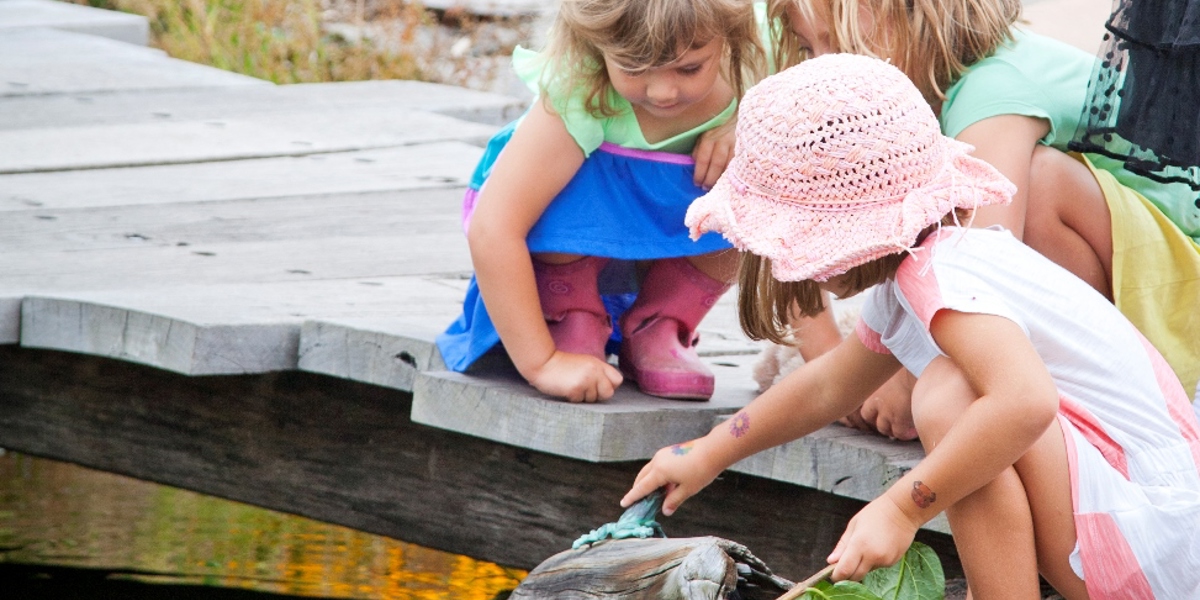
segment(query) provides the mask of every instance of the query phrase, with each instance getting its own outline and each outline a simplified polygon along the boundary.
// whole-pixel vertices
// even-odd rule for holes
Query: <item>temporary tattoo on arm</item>
[[[682,456],[688,454],[693,448],[695,442],[687,442],[685,443],[677,444],[672,446],[671,450],[674,455]]]
[[[911,494],[914,503],[920,508],[927,508],[933,504],[936,499],[936,493],[921,481],[914,481]]]
[[[739,438],[746,434],[750,426],[750,420],[748,415],[744,411],[736,414],[730,421],[729,431],[735,438]]]

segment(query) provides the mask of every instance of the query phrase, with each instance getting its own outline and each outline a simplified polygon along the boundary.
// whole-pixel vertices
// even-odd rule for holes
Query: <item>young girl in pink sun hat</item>
[[[685,221],[694,235],[717,230],[743,252],[739,302],[743,326],[752,338],[779,338],[794,304],[809,316],[823,310],[823,292],[846,298],[870,287],[856,332],[837,347],[793,372],[707,436],[663,449],[642,470],[621,504],[627,506],[660,486],[668,489],[662,510],[669,515],[738,459],[811,433],[855,409],[876,387],[903,368],[916,376],[912,412],[927,457],[853,517],[830,555],[834,580],[859,579],[873,568],[895,563],[910,545],[918,528],[945,510],[973,598],[1039,598],[1039,573],[1067,598],[1197,598],[1200,591],[1200,427],[1181,384],[1157,351],[1101,293],[999,228],[970,229],[973,209],[1009,202],[1016,188],[993,167],[969,155],[971,147],[940,134],[937,120],[918,90],[902,72],[884,61],[859,55],[830,53],[766,79],[747,93],[738,112],[736,155],[711,192],[691,204]]]

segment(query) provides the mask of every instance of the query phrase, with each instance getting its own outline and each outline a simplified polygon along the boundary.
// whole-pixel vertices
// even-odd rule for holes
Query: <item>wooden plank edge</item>
[[[20,312],[20,344],[25,347],[57,350],[105,357],[155,367],[186,375],[223,375],[270,372],[295,368],[299,346],[300,324],[202,325],[167,316],[68,298],[29,296],[22,301]]]
[[[730,407],[653,398],[623,387],[614,398],[604,403],[572,403],[543,396],[523,383],[443,371],[418,373],[414,381],[412,420],[417,423],[541,452],[592,462],[613,462],[648,459],[661,447],[696,437],[709,430],[716,415],[733,411]]]

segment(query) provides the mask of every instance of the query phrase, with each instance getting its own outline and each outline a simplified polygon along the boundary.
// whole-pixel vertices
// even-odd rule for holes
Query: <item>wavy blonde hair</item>
[[[796,5],[807,20],[826,24],[831,44],[836,51],[888,59],[908,75],[931,105],[936,105],[945,99],[945,91],[971,65],[994,52],[999,45],[1011,38],[1013,24],[1021,17],[1022,0],[768,0],[768,11],[771,22],[780,25],[772,27],[775,63],[784,67],[796,64],[807,57],[792,32],[786,10],[789,5]]]
[[[665,65],[675,61],[683,51],[704,46],[715,38],[724,38],[723,73],[738,97],[765,74],[766,57],[754,13],[753,3],[748,0],[562,0],[544,54],[548,65],[568,65],[566,69],[546,75],[540,83],[542,99],[549,99],[547,89],[552,86],[587,90],[586,106],[595,116],[614,116],[616,112],[609,99],[611,84],[605,66],[606,56],[624,68],[635,72]]]

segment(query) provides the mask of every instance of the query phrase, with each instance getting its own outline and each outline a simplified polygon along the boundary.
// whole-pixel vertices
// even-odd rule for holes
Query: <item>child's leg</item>
[[[739,260],[738,253],[735,249],[688,257],[688,262],[694,267],[712,279],[727,283],[733,283],[737,275]]]
[[[1059,593],[1069,600],[1088,597],[1084,583],[1069,565],[1068,558],[1076,543],[1076,536],[1066,446],[1062,428],[1056,422],[1015,465],[1029,499],[1033,518],[1039,568],[1042,575]]]
[[[1037,571],[1068,600],[1087,598],[1085,586],[1067,562],[1076,540],[1066,448],[1061,427],[1056,422],[1015,464],[990,483],[948,509],[947,514],[973,599],[1038,597]],[[960,371],[948,358],[937,358],[926,369],[913,391],[914,418],[927,452],[932,451],[976,395]]]
[[[988,484],[948,508],[946,513],[973,600],[1004,599],[1040,599],[1040,591],[1033,519],[1026,491],[1014,468],[1009,468]],[[922,444],[929,453],[937,446],[958,418],[977,397],[958,369],[948,358],[937,358],[926,369],[913,389],[913,414]]]
[[[1112,263],[1113,249],[1111,216],[1103,193],[1095,178],[1085,165],[1059,150],[1039,145],[1034,151],[1031,165],[1027,214],[1025,221],[1024,242],[1090,284],[1112,301]]]

